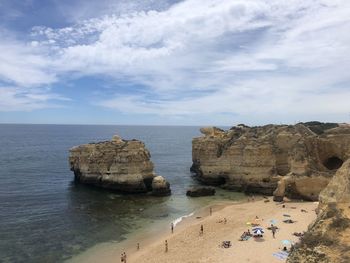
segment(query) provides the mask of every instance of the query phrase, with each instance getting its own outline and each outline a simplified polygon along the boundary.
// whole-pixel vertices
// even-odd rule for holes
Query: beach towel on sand
[[[246,236],[242,237],[238,240],[241,241],[245,241],[250,240],[248,239],[252,236]]]
[[[288,255],[288,252],[282,251],[278,251],[280,252],[273,253],[273,256],[281,260],[283,260],[287,259]]]

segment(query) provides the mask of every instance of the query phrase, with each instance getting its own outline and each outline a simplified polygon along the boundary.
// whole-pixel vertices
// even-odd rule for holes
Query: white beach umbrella
[[[253,234],[256,235],[263,235],[264,234],[264,230],[261,228],[257,228],[253,229]]]

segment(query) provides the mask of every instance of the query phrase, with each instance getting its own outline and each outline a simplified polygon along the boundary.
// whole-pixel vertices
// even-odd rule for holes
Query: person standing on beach
[[[137,244],[137,250],[141,249],[140,248],[140,244],[138,242]]]
[[[172,221],[171,226],[171,233],[175,232],[174,231],[174,223]]]
[[[271,229],[273,237],[274,239],[275,237],[275,232],[276,234],[277,227],[272,224],[271,225]]]
[[[210,217],[212,214],[212,208],[210,206]]]
[[[200,235],[203,235],[204,231],[204,229],[203,225],[201,225],[200,230]]]
[[[167,254],[168,250],[168,242],[169,241],[165,240],[165,251]]]

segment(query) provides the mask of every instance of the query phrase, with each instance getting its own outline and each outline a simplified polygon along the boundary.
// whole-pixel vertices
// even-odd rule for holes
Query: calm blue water
[[[36,125],[0,125],[0,261],[9,262],[61,262],[79,253],[100,242],[123,240],[125,235],[149,224],[165,218],[172,219],[192,211],[204,203],[199,199],[191,199],[184,196],[187,187],[196,184],[189,171],[191,164],[191,139],[199,135],[199,127],[112,126]],[[152,156],[156,172],[167,178],[171,185],[173,196],[160,198],[143,195],[122,195],[92,187],[74,184],[73,175],[68,166],[68,149],[76,145],[110,139],[116,133],[127,139],[137,138],[144,141]],[[243,197],[238,194],[229,194],[220,192],[213,200],[222,198],[235,200]]]

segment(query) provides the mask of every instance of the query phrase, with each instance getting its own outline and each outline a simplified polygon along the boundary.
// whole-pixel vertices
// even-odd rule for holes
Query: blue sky
[[[103,0],[97,1],[75,0],[26,0],[22,1],[0,0],[0,123],[124,124],[163,125],[231,125],[242,123],[253,125],[272,123],[291,123],[310,120],[341,122],[350,122],[350,33],[350,0],[230,0],[224,1],[200,0],[167,1],[145,0]]]

